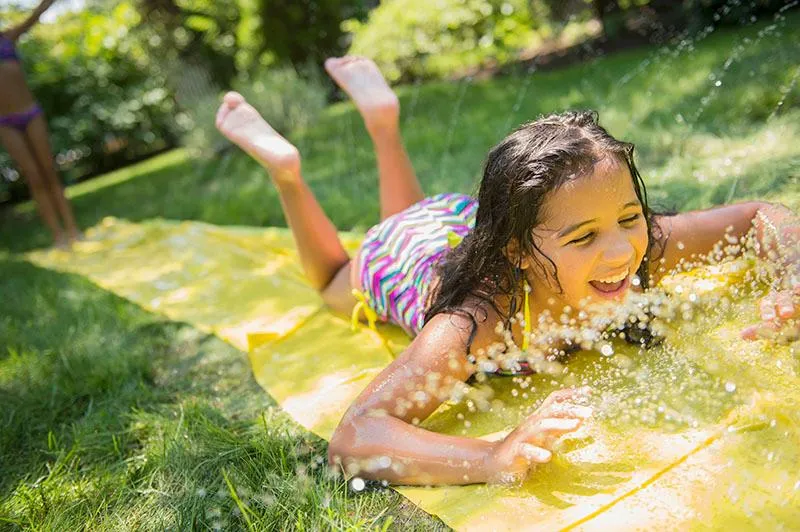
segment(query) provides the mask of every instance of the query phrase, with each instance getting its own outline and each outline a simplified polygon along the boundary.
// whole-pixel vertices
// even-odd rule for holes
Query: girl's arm
[[[784,322],[800,315],[800,305],[797,300],[800,295],[800,219],[789,209],[783,205],[764,202],[748,202],[733,205],[657,218],[656,222],[667,239],[662,260],[654,262],[652,273],[656,281],[684,260],[691,262],[710,254],[720,241],[732,245],[749,231],[753,230],[758,253],[781,267],[780,284],[761,300],[759,307],[762,324],[750,326],[742,331],[742,337],[753,340],[762,333],[773,333],[783,327]],[[792,331],[786,330],[787,335],[794,335]],[[727,234],[730,242],[724,242]]]
[[[475,371],[466,356],[466,343],[472,323],[467,317],[441,314],[433,318],[398,359],[383,371],[361,394],[347,412],[334,433],[329,446],[329,459],[332,464],[341,466],[348,476],[385,480],[402,484],[462,484],[514,480],[523,477],[532,464],[549,461],[552,455],[547,448],[561,435],[576,430],[583,420],[591,414],[590,408],[572,403],[586,394],[586,390],[564,390],[553,395],[533,414],[502,441],[490,442],[478,439],[439,434],[421,428],[416,425],[428,417],[448,397],[455,386],[462,385]]]
[[[38,21],[41,16],[56,0],[42,0],[38,6],[34,9],[27,19],[18,25],[4,32],[3,32],[7,37],[13,41],[17,41],[20,37],[34,26]]]
[[[772,256],[790,269],[790,273],[797,273],[800,255],[800,227],[797,216],[789,209],[783,205],[764,202],[747,202],[699,211],[694,211],[671,216],[657,217],[655,221],[667,239],[661,260],[653,262],[651,273],[656,281],[671,271],[682,261],[692,262],[702,259],[712,252],[717,244],[721,242],[725,243],[726,235],[737,241],[749,231],[755,228],[755,236],[761,256]]]

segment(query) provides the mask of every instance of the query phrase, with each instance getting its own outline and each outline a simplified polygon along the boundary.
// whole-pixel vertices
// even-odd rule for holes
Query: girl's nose
[[[635,249],[631,242],[627,239],[617,238],[604,249],[602,257],[603,263],[610,267],[621,267],[631,263],[635,254]]]

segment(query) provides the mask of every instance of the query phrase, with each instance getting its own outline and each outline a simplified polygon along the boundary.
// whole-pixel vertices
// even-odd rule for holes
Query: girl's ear
[[[517,239],[512,238],[506,246],[504,252],[506,257],[511,263],[523,270],[527,269],[531,266],[531,262],[530,258],[527,254],[522,252],[521,247]]]

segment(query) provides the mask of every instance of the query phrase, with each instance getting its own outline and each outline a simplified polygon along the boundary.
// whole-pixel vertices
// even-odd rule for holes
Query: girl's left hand
[[[760,301],[759,308],[762,323],[749,326],[741,331],[741,337],[748,340],[754,340],[762,338],[775,338],[780,332],[789,340],[797,339],[800,333],[796,319],[800,317],[800,284],[794,284],[793,288],[771,292]]]

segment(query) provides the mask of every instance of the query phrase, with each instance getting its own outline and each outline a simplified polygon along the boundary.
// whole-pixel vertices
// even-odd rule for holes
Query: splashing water
[[[646,520],[669,514],[670,524],[743,522],[770,527],[788,523],[800,499],[795,463],[800,459],[800,419],[797,408],[800,403],[800,344],[795,336],[772,342],[747,342],[739,338],[739,331],[756,317],[756,300],[766,292],[776,267],[760,265],[752,254],[753,237],[730,238],[706,259],[703,267],[687,263],[648,293],[630,295],[625,304],[605,309],[582,310],[539,320],[530,351],[523,352],[500,325],[498,347],[485,350],[475,362],[481,370],[491,373],[512,359],[525,357],[536,374],[499,379],[480,373],[471,385],[449,383],[431,374],[422,387],[409,390],[409,396],[398,400],[399,411],[414,402],[425,402],[430,396],[447,397],[447,403],[420,425],[433,431],[498,439],[520,423],[551,391],[567,386],[591,386],[595,413],[588,427],[560,441],[555,460],[536,469],[521,489],[528,496],[568,503],[573,495],[615,495],[615,503],[593,517],[601,523],[617,514]],[[649,329],[662,341],[639,346],[624,341],[628,330]],[[385,463],[361,464],[370,471],[403,466],[383,457]],[[645,495],[642,486],[653,484],[666,499]],[[574,354],[552,338],[561,338],[584,351]],[[663,476],[670,479],[667,484],[656,481]],[[679,503],[683,514],[673,514]],[[733,258],[745,248],[745,255]]]

